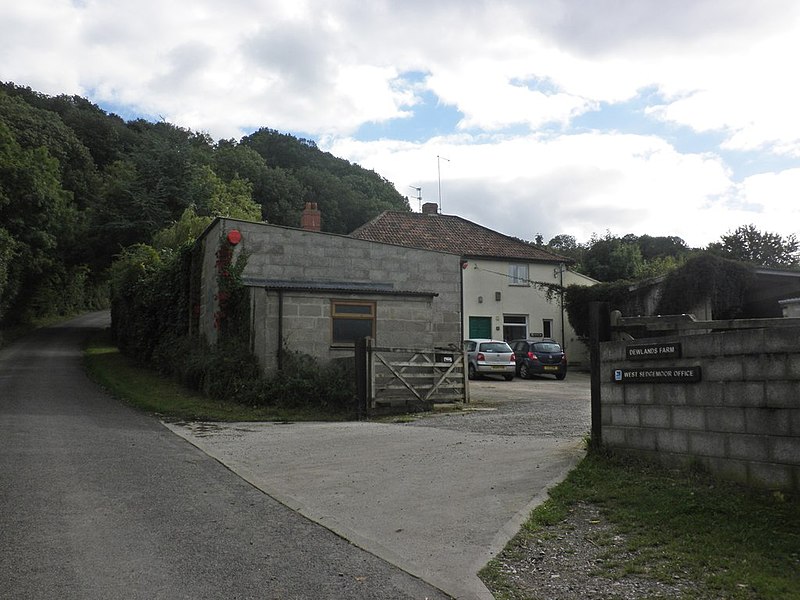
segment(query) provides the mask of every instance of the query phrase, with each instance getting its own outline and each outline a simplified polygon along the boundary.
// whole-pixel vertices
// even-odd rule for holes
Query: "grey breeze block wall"
[[[760,487],[800,490],[800,328],[778,328],[733,331],[635,341],[636,344],[681,342],[682,358],[646,362],[626,360],[625,346],[634,342],[608,342],[601,345],[601,402],[603,443],[612,448],[657,460],[665,465],[674,466],[698,462],[718,476]],[[671,366],[696,366],[702,367],[702,380],[696,383],[618,383],[613,381],[613,370]]]
[[[242,278],[254,282],[272,280],[297,282],[298,286],[316,283],[390,287],[395,293],[287,290],[283,292],[283,336],[289,349],[301,351],[325,360],[353,355],[353,349],[331,347],[330,299],[376,301],[376,346],[427,348],[461,343],[461,268],[459,255],[419,250],[355,239],[345,236],[263,224],[224,219],[219,221],[217,230],[208,231],[203,272],[213,279],[216,243],[233,228],[242,233],[242,241],[236,248],[236,255],[244,251],[249,255]],[[251,290],[252,346],[265,371],[277,367],[278,335],[278,292],[253,283]],[[215,281],[204,281],[203,289],[207,290],[205,302],[212,307]],[[216,335],[208,329],[214,324],[206,316],[206,334],[212,341]],[[430,292],[437,295],[411,296],[400,292]]]

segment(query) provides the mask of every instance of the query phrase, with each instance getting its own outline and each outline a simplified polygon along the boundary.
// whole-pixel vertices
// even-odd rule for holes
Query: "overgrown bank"
[[[89,342],[84,355],[84,361],[90,377],[114,396],[131,405],[167,420],[186,421],[212,421],[235,422],[264,421],[337,420],[348,417],[346,413],[325,412],[300,408],[291,409],[274,406],[252,405],[211,398],[185,386],[172,377],[161,375],[152,369],[139,365],[132,359],[122,354],[112,342],[107,331]]]
[[[355,381],[352,362],[342,361],[323,365],[310,356],[285,347],[280,371],[264,377],[256,358],[249,349],[249,290],[241,283],[240,276],[247,257],[242,254],[235,260],[224,244],[217,257],[218,297],[219,310],[215,317],[218,339],[216,344],[210,345],[198,332],[199,261],[196,246],[187,244],[174,251],[157,251],[149,246],[139,245],[126,249],[112,267],[111,286],[113,340],[126,356],[216,400],[248,406],[286,410],[305,409],[341,415],[355,414]]]

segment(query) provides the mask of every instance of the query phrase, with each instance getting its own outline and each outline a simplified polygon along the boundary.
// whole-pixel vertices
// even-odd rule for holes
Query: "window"
[[[525,339],[527,336],[527,316],[521,315],[504,315],[503,322],[503,339],[507,341],[519,339]]]
[[[553,319],[543,319],[542,323],[543,325],[543,338],[553,338],[552,332],[553,330]]]
[[[529,286],[529,273],[528,264],[524,263],[509,263],[509,285]]]
[[[356,340],[365,337],[375,337],[375,328],[376,302],[331,300],[331,317],[332,345],[353,345]]]

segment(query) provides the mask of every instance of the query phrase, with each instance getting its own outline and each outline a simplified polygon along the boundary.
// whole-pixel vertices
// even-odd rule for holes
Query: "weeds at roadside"
[[[504,551],[481,572],[481,577],[499,599],[510,600],[535,597],[519,589],[519,578],[508,574],[526,569],[525,553],[542,551],[554,542],[548,535],[552,530],[563,536],[571,537],[568,516],[580,504],[595,507],[609,528],[585,534],[582,543],[590,546],[598,558],[589,575],[609,581],[642,578],[668,583],[680,581],[693,584],[682,587],[678,598],[738,598],[783,599],[800,598],[800,501],[785,494],[754,490],[716,480],[698,470],[673,471],[638,462],[627,462],[602,453],[590,453],[565,481],[551,490],[549,499],[531,513],[530,518]]]
[[[109,342],[106,335],[94,337],[85,349],[84,360],[89,376],[114,396],[147,412],[153,413],[165,420],[186,421],[274,421],[278,422],[320,420],[336,421],[346,419],[348,415],[298,408],[294,409],[260,406],[252,406],[240,403],[215,400],[191,390],[170,378],[159,374],[150,369],[139,366],[131,359],[121,354],[117,348]]]

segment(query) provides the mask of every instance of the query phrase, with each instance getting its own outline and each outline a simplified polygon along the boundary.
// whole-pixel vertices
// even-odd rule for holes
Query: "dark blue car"
[[[529,378],[534,375],[554,375],[556,379],[562,380],[566,377],[567,369],[567,359],[562,347],[553,339],[527,339],[525,340],[512,340],[509,344],[514,351],[516,362],[516,375],[524,379]]]

